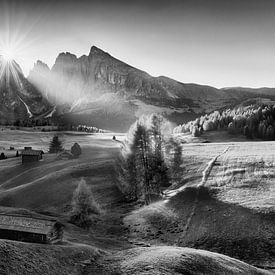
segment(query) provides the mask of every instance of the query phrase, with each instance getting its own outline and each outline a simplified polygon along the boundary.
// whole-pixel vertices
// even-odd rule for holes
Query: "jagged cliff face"
[[[76,100],[83,97],[91,99],[96,99],[106,93],[113,93],[118,95],[127,99],[139,99],[145,102],[165,107],[171,106],[179,108],[188,107],[194,111],[197,107],[203,112],[206,108],[205,104],[209,103],[213,104],[222,102],[226,103],[234,98],[234,94],[211,87],[192,84],[184,84],[165,77],[153,77],[142,71],[128,65],[106,53],[93,45],[88,56],[83,55],[79,58],[72,54],[68,53],[62,53],[58,56],[49,76],[49,70],[47,66],[41,62],[35,66],[29,77],[30,80],[35,84],[44,82],[43,78],[48,80],[47,92],[51,91],[55,96],[72,103]]]
[[[0,124],[8,123],[12,123],[17,120],[25,120],[29,118],[34,117],[43,113],[50,109],[50,106],[48,102],[44,100],[42,94],[25,78],[19,65],[14,61],[6,62],[0,55]]]
[[[207,86],[192,84],[184,84],[163,76],[159,77],[153,77],[148,74],[129,65],[115,58],[93,45],[88,56],[83,55],[79,58],[70,53],[62,53],[58,56],[54,65],[50,71],[46,65],[41,62],[37,63],[30,75],[29,79],[34,85],[38,86],[53,103],[59,106],[58,110],[64,113],[77,114],[82,116],[92,115],[100,121],[113,120],[117,117],[123,120],[121,123],[126,119],[132,122],[138,116],[144,113],[149,113],[153,112],[162,113],[173,118],[182,116],[182,114],[193,114],[207,112],[227,106],[249,97],[245,92],[241,94],[234,90],[226,91]]]

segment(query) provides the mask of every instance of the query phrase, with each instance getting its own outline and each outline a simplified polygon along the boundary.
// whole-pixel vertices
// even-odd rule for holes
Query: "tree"
[[[176,182],[180,181],[181,180],[182,172],[183,168],[182,167],[183,162],[182,153],[182,147],[180,143],[172,138],[171,137],[169,144],[169,155],[171,155],[171,168],[170,170],[172,179]]]
[[[82,151],[80,145],[78,143],[74,143],[74,144],[71,148],[71,152],[73,155],[73,156],[77,158],[81,155]]]
[[[215,129],[213,121],[209,120],[206,120],[203,124],[203,130],[206,131],[210,131]]]
[[[249,133],[249,128],[246,124],[243,131],[243,132],[246,137],[249,138],[250,132]]]
[[[0,155],[0,160],[2,160],[7,159],[6,155],[2,152]]]
[[[118,170],[119,186],[122,192],[133,199],[143,198],[147,205],[148,204],[157,197],[160,196],[161,188],[170,185],[168,174],[168,171],[163,154],[164,149],[163,142],[162,128],[165,123],[164,119],[161,116],[155,115],[143,116],[133,125],[131,127],[128,133],[127,140],[124,144],[122,152],[122,160],[120,160]]]
[[[151,128],[149,131],[151,132],[151,136],[150,157],[149,155],[150,162],[149,167],[150,165],[151,179],[151,186],[156,189],[153,193],[160,194],[160,187],[169,187],[170,183],[168,176],[168,168],[165,162],[163,153],[164,149],[163,139],[164,139],[162,132],[162,126],[164,119],[163,117],[155,114],[150,116],[151,124]]]
[[[89,228],[93,220],[92,214],[93,215],[99,215],[100,213],[99,208],[97,204],[94,199],[89,187],[87,186],[86,182],[82,179],[79,183],[75,191],[74,192],[72,202],[72,208],[71,217],[70,221],[75,224],[81,227],[85,228]]]
[[[199,128],[197,126],[193,126],[192,133],[193,136],[195,137],[199,137],[201,133],[200,132]]]
[[[272,140],[274,135],[274,133],[272,125],[269,125],[266,131],[266,139],[268,140]]]
[[[62,142],[60,141],[58,136],[56,135],[55,135],[50,143],[49,152],[52,153],[57,153],[63,151],[62,144]]]
[[[116,170],[118,175],[117,184],[120,190],[124,195],[126,200],[129,201],[136,201],[141,195],[141,184],[138,182],[137,177],[137,171],[135,163],[135,158],[133,153],[131,153],[126,157],[121,156],[117,159],[117,163]]]

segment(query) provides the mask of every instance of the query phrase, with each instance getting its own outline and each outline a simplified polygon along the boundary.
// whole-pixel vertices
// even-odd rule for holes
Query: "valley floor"
[[[225,256],[203,251],[184,248],[188,247],[221,253],[244,261],[255,266],[266,267],[275,266],[275,187],[274,183],[275,171],[275,142],[256,142],[202,143],[183,145],[184,167],[184,177],[176,184],[166,190],[163,200],[148,206],[125,203],[115,184],[115,172],[114,167],[124,135],[117,135],[118,141],[112,141],[112,134],[80,135],[72,133],[63,134],[64,145],[68,150],[75,141],[81,145],[83,153],[79,159],[67,160],[58,160],[56,154],[45,154],[42,161],[36,164],[22,165],[19,157],[0,161],[0,212],[37,213],[57,217],[65,224],[65,236],[63,245],[39,245],[0,240],[0,254],[7,258],[0,257],[0,273],[9,274],[68,274],[68,270],[73,274],[272,274]],[[80,229],[68,222],[72,194],[81,178],[85,179],[101,209],[101,215],[94,223],[90,231]],[[29,133],[17,131],[0,133],[0,146],[7,147],[12,143],[17,148],[30,145],[38,149],[46,150],[53,133]],[[198,269],[188,270],[195,262]],[[37,259],[29,262],[30,254]],[[54,270],[47,269],[49,265],[55,266]]]

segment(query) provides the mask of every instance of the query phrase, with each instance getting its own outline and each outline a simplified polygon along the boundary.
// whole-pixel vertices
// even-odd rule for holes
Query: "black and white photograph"
[[[275,275],[275,0],[0,0],[0,275],[259,275]]]

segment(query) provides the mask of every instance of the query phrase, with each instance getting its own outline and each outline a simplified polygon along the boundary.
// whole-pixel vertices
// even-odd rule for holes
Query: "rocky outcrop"
[[[45,100],[40,92],[36,89],[34,85],[29,82],[24,76],[20,67],[15,61],[11,61],[7,62],[0,56],[0,124],[8,123],[12,123],[18,120],[25,120],[29,118],[34,117],[43,113],[47,111],[50,107],[49,103]]]

